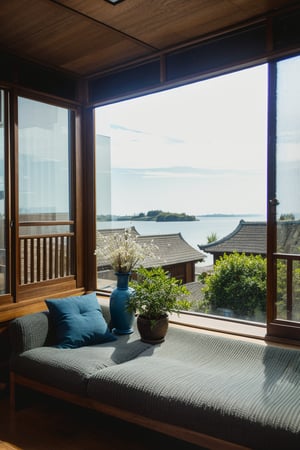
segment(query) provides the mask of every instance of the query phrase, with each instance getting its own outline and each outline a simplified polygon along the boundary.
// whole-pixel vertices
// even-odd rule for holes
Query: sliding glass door
[[[274,126],[275,130],[274,151],[274,189],[275,195],[271,202],[271,207],[273,211],[274,230],[273,237],[273,249],[271,259],[273,277],[273,312],[270,326],[271,334],[276,330],[276,334],[283,334],[288,337],[293,337],[300,332],[300,86],[299,82],[300,66],[300,56],[280,61],[274,66],[274,84],[276,91],[274,110]]]

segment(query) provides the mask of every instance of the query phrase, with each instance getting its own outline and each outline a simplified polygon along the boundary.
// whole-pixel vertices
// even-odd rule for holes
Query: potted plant
[[[128,310],[138,314],[137,321],[137,326],[141,336],[142,341],[156,344],[164,341],[168,329],[169,313],[176,311],[178,314],[180,310],[189,310],[190,304],[187,298],[190,293],[180,280],[170,276],[162,267],[158,267],[147,269],[143,267],[139,267],[135,272],[136,278],[131,281],[129,285],[133,288],[133,292],[128,302]]]

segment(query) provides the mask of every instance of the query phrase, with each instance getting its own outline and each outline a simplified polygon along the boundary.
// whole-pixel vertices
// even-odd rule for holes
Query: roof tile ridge
[[[226,241],[236,234],[242,227],[245,222],[242,218],[239,223],[233,231],[222,238],[213,242],[201,245],[202,244],[198,244],[198,248],[199,247],[201,251],[202,248],[200,247],[205,247],[205,248],[209,247],[209,248],[213,246],[218,245]]]

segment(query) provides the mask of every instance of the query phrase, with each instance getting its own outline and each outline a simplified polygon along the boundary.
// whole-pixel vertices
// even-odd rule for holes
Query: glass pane
[[[70,204],[70,160],[69,111],[63,108],[23,98],[18,98],[19,144],[19,240],[20,262],[19,281],[21,285],[65,277],[73,273],[72,264],[73,226],[67,222],[71,219]]]
[[[299,290],[300,231],[300,86],[299,82],[300,70],[300,57],[295,57],[277,63],[277,118],[276,163],[276,195],[278,202],[276,219],[277,223],[277,252],[281,254],[277,260],[277,317],[281,319],[300,321],[299,310],[300,295]]]
[[[5,163],[5,146],[4,107],[4,92],[0,89],[0,294],[6,293],[6,247],[5,224]]]
[[[45,221],[66,220],[70,219],[70,210],[69,185],[70,181],[69,168],[69,110],[23,98],[18,98],[19,140],[19,205],[20,221]]]
[[[267,143],[267,65],[257,67],[150,95],[101,107],[96,110],[97,200],[97,243],[101,243],[99,236],[109,234],[109,230],[124,229],[132,226],[139,235],[138,239],[145,241],[151,236],[160,248],[161,260],[155,263],[165,267],[171,274],[185,283],[191,293],[191,311],[226,316],[231,318],[265,322],[266,300],[266,271],[265,266],[266,244],[266,165]],[[238,251],[247,253],[248,259],[235,258],[233,263],[240,272],[235,275],[231,269],[229,280],[244,280],[226,297],[226,276],[222,283],[223,290],[217,303],[203,291],[208,284],[206,276],[217,272],[215,263],[220,254],[199,252],[199,246],[229,237],[242,221],[251,223],[251,228],[259,229],[259,246],[254,232]],[[97,252],[98,288],[108,290],[113,286],[113,271],[105,259]],[[262,260],[256,259],[252,265],[249,261],[251,251]],[[257,268],[252,271],[253,279],[247,275],[252,268]],[[173,259],[169,256],[174,248]],[[185,244],[177,237],[179,233]],[[234,244],[230,252],[237,249]]]

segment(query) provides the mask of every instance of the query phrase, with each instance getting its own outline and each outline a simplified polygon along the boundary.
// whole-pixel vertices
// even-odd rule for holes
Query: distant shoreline
[[[167,212],[160,210],[153,210],[146,213],[141,213],[133,215],[120,216],[116,215],[109,215],[97,216],[97,220],[108,221],[135,221],[148,222],[146,221],[153,222],[177,222],[196,221],[198,220],[195,215],[189,215],[185,213],[181,213]]]
[[[252,217],[263,216],[263,214],[234,214],[216,213],[212,213],[210,214],[204,214],[196,215],[196,217],[213,217],[211,218],[218,217],[238,217],[242,216],[247,217]]]
[[[260,216],[259,214],[236,214],[216,213],[193,215],[189,215],[185,213],[167,213],[161,211],[161,214],[151,215],[141,213],[137,215],[103,215],[97,216],[97,220],[102,222],[123,221],[151,222],[177,222],[196,221],[202,218],[230,218],[241,217],[241,216],[250,218]]]

